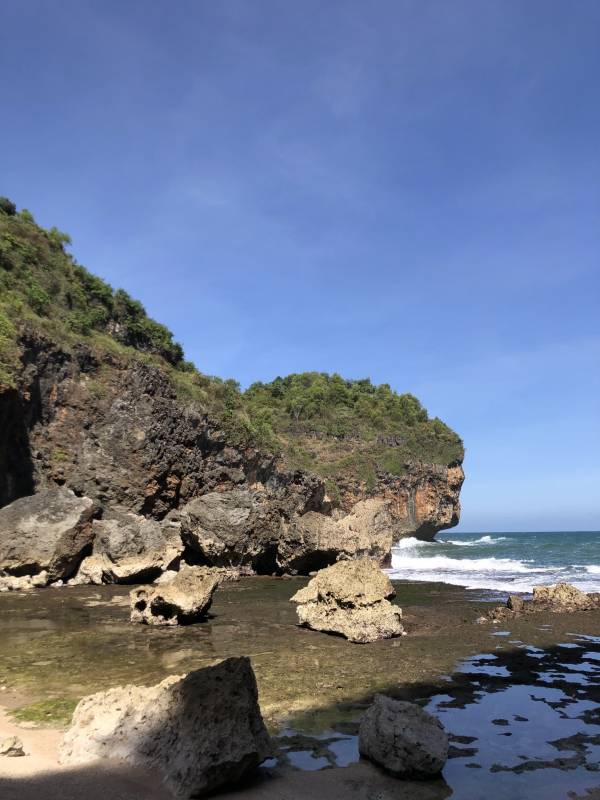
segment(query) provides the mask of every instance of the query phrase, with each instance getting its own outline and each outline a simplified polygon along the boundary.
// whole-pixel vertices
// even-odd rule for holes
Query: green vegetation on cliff
[[[77,263],[67,249],[71,238],[55,228],[45,229],[36,224],[30,212],[18,210],[8,198],[0,198],[0,386],[14,386],[20,367],[19,339],[25,329],[35,330],[68,350],[80,342],[86,342],[101,360],[108,352],[124,360],[143,359],[165,370],[179,395],[200,405],[219,418],[233,444],[256,444],[269,451],[282,453],[288,465],[314,471],[331,480],[333,488],[340,477],[362,480],[371,487],[380,473],[401,474],[408,459],[446,465],[463,459],[461,439],[439,419],[431,419],[414,395],[396,393],[386,384],[375,386],[368,380],[346,380],[339,376],[313,372],[279,377],[270,383],[255,383],[242,393],[237,383],[203,375],[184,359],[183,350],[166,327],[147,316],[142,304],[120,289],[115,289]],[[101,377],[89,383],[94,392],[102,393]]]
[[[387,384],[373,385],[369,379],[347,380],[336,374],[310,372],[276,378],[272,383],[254,383],[243,395],[245,408],[251,419],[260,419],[264,427],[267,423],[282,442],[289,460],[301,467],[332,477],[339,475],[362,478],[368,483],[373,482],[377,472],[402,473],[405,461],[416,459],[432,463],[447,464],[463,459],[463,447],[460,438],[438,418],[431,419],[417,398],[410,394],[398,394]]]
[[[2,316],[0,320],[0,360],[3,370],[10,371],[12,355],[1,342],[10,334],[11,318],[25,320],[62,339],[71,339],[75,336],[92,337],[96,334],[107,334],[116,342],[143,352],[158,355],[172,366],[183,367],[183,350],[166,327],[148,317],[141,303],[133,299],[122,289],[117,290],[79,265],[65,249],[71,238],[55,228],[46,230],[37,225],[29,211],[17,212],[13,204],[5,198],[0,198],[0,291]]]

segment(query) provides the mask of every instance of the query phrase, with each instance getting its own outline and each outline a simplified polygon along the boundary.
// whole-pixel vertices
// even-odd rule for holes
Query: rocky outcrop
[[[397,776],[408,776],[431,777],[440,773],[446,762],[448,755],[448,736],[439,720],[415,704],[396,700],[380,694],[375,696],[374,701],[361,720],[359,731],[359,748],[360,754]]]
[[[270,755],[271,744],[258,707],[256,682],[249,658],[228,658],[213,666],[191,672],[185,676],[173,676],[152,687],[128,686],[116,688],[84,698],[76,708],[71,725],[64,738],[60,750],[61,763],[76,765],[107,758],[121,759],[138,766],[157,769],[164,777],[165,784],[179,798],[205,795],[227,784],[237,782]]]
[[[587,610],[597,607],[597,601],[584,592],[567,583],[563,582],[555,585],[547,586],[538,586],[533,588],[533,596],[531,605],[535,610],[568,611]]]
[[[308,512],[284,525],[278,543],[277,564],[285,570],[306,573],[326,565],[335,563],[338,559],[370,557],[382,564],[389,564],[391,548],[397,537],[390,501],[376,498],[358,501],[346,515],[336,511],[330,516],[314,512]]]
[[[353,643],[366,643],[403,634],[401,609],[391,604],[387,598],[394,596],[395,592],[388,577],[382,573],[375,561],[363,558],[355,561],[343,561],[318,572],[305,588],[297,592],[290,600],[298,604],[297,613],[300,624],[318,631],[340,634]]]
[[[285,503],[265,490],[235,490],[209,493],[193,500],[167,519],[179,520],[183,542],[202,563],[218,566],[250,566],[258,572],[292,572],[305,573],[336,562],[340,558],[372,557],[383,563],[388,561],[394,539],[394,526],[387,501],[372,499],[357,502],[350,514],[344,515],[338,511],[330,515],[310,510],[303,513],[304,499],[300,500],[300,508],[292,502]]]
[[[500,605],[495,607],[490,611],[476,620],[480,625],[489,622],[497,623],[514,619],[524,615],[542,612],[563,613],[600,609],[600,594],[594,593],[588,594],[565,582],[553,585],[533,587],[533,599],[529,602],[516,595],[510,595],[505,606]]]
[[[220,576],[205,568],[183,565],[180,570],[170,581],[151,586],[143,586],[130,591],[131,621],[159,626],[195,623],[205,617],[211,605],[213,595],[220,583]]]
[[[56,487],[31,496],[22,498],[0,509],[0,573],[9,576],[45,576],[45,583],[68,579],[75,572],[85,552],[91,548],[93,537],[92,518],[96,510],[94,502],[89,497],[77,497],[71,490],[61,487]]]
[[[179,526],[168,521],[159,522],[133,513],[112,509],[101,520],[94,520],[92,524],[93,544],[92,554],[85,559],[80,566],[77,576],[78,582],[95,584],[110,583],[131,583],[152,580],[169,568],[183,551],[183,544],[180,537]]]
[[[206,412],[178,397],[166,373],[155,366],[104,354],[100,363],[90,348],[81,344],[68,353],[39,335],[22,334],[22,366],[17,388],[0,392],[0,437],[0,505],[28,492],[61,485],[93,500],[103,510],[97,545],[81,573],[81,581],[122,581],[146,579],[161,568],[168,555],[162,551],[156,526],[143,527],[151,542],[143,552],[139,550],[139,533],[144,524],[123,516],[129,514],[181,527],[187,561],[215,566],[242,567],[261,573],[307,573],[334,563],[338,558],[369,556],[389,564],[392,543],[403,534],[431,538],[439,530],[457,524],[463,471],[459,464],[441,466],[407,461],[400,476],[379,473],[373,486],[353,479],[339,480],[339,496],[328,497],[324,480],[302,470],[287,468],[281,457],[244,446],[233,446],[222,426]]]
[[[394,537],[411,536],[426,540],[432,540],[437,532],[458,525],[460,515],[460,493],[464,479],[464,472],[461,464],[455,463],[446,466],[406,460],[402,475],[396,476],[386,473],[378,475],[375,485],[368,491],[364,484],[348,480],[342,484],[341,505],[346,513],[353,507],[355,503],[368,497],[375,497],[389,502],[389,511],[393,524]]]

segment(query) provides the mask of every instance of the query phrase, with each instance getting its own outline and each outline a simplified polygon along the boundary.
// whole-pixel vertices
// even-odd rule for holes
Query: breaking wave
[[[392,564],[388,572],[392,578],[412,581],[443,582],[473,589],[485,589],[500,592],[515,592],[530,593],[535,585],[568,581],[584,591],[600,591],[600,533],[528,534],[486,535],[430,541],[422,541],[412,537],[401,539],[392,551]]]

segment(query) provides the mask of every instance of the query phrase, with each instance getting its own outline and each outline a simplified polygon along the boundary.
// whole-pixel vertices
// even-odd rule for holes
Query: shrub
[[[16,206],[11,200],[6,197],[0,196],[0,213],[3,213],[9,216],[14,216],[17,211]]]
[[[27,287],[26,292],[27,299],[29,304],[34,311],[41,316],[45,315],[50,305],[50,297],[35,280],[31,279]]]

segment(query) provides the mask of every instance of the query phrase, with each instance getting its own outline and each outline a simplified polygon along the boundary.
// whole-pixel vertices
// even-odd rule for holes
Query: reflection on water
[[[450,754],[443,776],[455,800],[517,800],[552,800],[587,795],[587,790],[600,785],[600,638],[573,635],[573,640],[544,650],[519,644],[514,648],[482,654],[465,660],[448,680],[446,692],[427,698],[425,707],[443,722],[450,735]],[[286,747],[288,761],[302,769],[316,769],[320,759],[324,768],[332,764],[345,765],[359,759],[356,735],[347,735],[336,742],[333,731],[327,731],[312,749],[301,738],[293,743],[301,750],[292,757]],[[288,730],[280,741],[294,741],[294,731]]]

